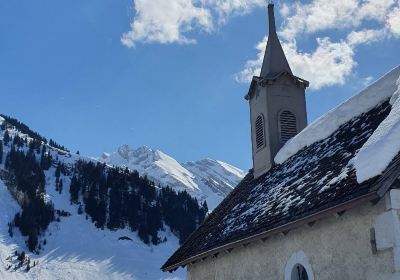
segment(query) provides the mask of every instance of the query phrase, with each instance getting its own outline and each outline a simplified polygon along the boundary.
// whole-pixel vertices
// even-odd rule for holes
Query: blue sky
[[[201,2],[193,0],[120,0],[73,0],[69,1],[51,0],[35,1],[0,1],[0,112],[20,119],[38,132],[88,156],[97,156],[104,151],[114,151],[120,145],[125,143],[135,147],[146,145],[160,149],[183,162],[207,157],[224,160],[244,169],[251,168],[251,157],[248,104],[243,98],[248,89],[247,79],[258,70],[267,31],[266,4],[260,0],[208,0]],[[294,74],[310,80],[312,88],[307,91],[307,105],[309,122],[313,120],[355,93],[367,84],[399,64],[400,28],[400,3],[394,0],[374,1],[349,0],[343,1],[312,0],[295,3],[291,1],[275,1],[278,31]]]

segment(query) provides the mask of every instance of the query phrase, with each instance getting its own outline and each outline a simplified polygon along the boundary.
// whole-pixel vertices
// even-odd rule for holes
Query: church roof
[[[400,155],[396,156],[382,174],[361,183],[357,182],[355,169],[352,163],[356,154],[390,112],[391,108],[389,101],[385,99],[366,112],[354,117],[343,124],[329,136],[303,148],[281,164],[276,165],[265,174],[254,180],[251,170],[243,180],[206,219],[200,226],[167,261],[162,268],[166,272],[210,256],[215,256],[224,251],[229,251],[238,246],[244,246],[255,240],[264,239],[273,234],[286,232],[295,227],[305,223],[312,223],[326,216],[343,211],[362,201],[369,201],[380,198],[392,185],[400,173]]]

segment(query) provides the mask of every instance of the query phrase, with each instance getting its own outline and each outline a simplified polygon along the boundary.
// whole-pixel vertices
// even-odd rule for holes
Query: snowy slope
[[[16,213],[20,211],[20,207],[11,195],[4,182],[0,178],[0,279],[20,280],[24,279],[35,280],[72,280],[135,279],[142,280],[165,279],[184,279],[185,272],[181,269],[172,274],[161,272],[160,268],[163,263],[176,249],[179,245],[178,239],[167,228],[165,232],[159,232],[160,239],[166,237],[167,241],[156,246],[145,244],[137,237],[137,233],[126,229],[114,231],[97,229],[92,222],[87,220],[85,214],[78,215],[78,206],[70,203],[70,196],[66,187],[60,195],[55,189],[55,167],[51,167],[46,173],[46,192],[56,210],[63,210],[72,214],[68,217],[61,217],[60,222],[52,222],[41,240],[46,240],[46,244],[38,255],[28,253],[32,264],[34,260],[38,264],[27,272],[24,267],[15,271],[16,259],[9,260],[15,250],[29,252],[25,243],[26,237],[22,237],[18,229],[14,228],[13,237],[9,236],[7,223],[13,219]],[[79,159],[91,160],[80,156],[69,154],[56,149],[48,149],[49,152],[67,165],[73,163]],[[62,176],[63,186],[67,186],[71,183],[69,176]],[[8,132],[12,135],[17,134],[22,137],[27,136],[11,128]],[[119,240],[120,237],[128,237],[132,240]],[[4,168],[4,158],[0,168],[0,173]],[[4,155],[8,152],[8,147],[4,146]],[[0,129],[0,139],[4,138],[3,133]],[[0,116],[0,125],[4,120]],[[12,268],[6,269],[11,264]]]
[[[107,164],[117,166],[127,167],[132,170],[136,170],[142,175],[146,175],[157,183],[163,186],[169,186],[179,191],[185,190],[201,201],[206,200],[210,210],[214,209],[222,200],[241,180],[245,175],[243,171],[226,163],[217,160],[207,159],[182,164],[163,152],[144,146],[137,149],[133,149],[127,145],[122,145],[116,152],[110,153],[103,153],[98,160]]]
[[[13,272],[5,271],[5,266],[10,263],[5,259],[15,251],[27,250],[22,238],[18,235],[18,231],[14,230],[15,238],[10,238],[7,232],[7,221],[11,220],[19,208],[18,204],[14,201],[4,184],[0,180],[0,211],[1,215],[0,232],[0,279],[58,279],[62,280],[77,279],[87,280],[112,279],[169,279],[176,277],[175,279],[184,279],[183,271],[170,275],[162,273],[159,269],[163,262],[179,245],[175,236],[169,232],[163,233],[168,237],[168,242],[155,246],[147,246],[129,230],[121,230],[113,232],[108,230],[99,230],[90,222],[85,219],[85,215],[78,215],[76,205],[70,205],[66,192],[60,196],[55,190],[49,194],[57,209],[69,211],[73,216],[62,218],[61,222],[53,222],[46,233],[47,243],[43,251],[39,256],[31,255],[31,261],[39,261],[39,265],[33,268],[28,272]],[[117,240],[122,236],[129,236],[133,241]]]

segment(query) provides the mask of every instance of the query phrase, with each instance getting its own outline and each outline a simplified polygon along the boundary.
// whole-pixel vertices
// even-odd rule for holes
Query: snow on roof
[[[400,66],[397,66],[382,77],[377,81],[346,101],[319,118],[308,126],[292,139],[285,144],[277,154],[274,160],[276,164],[281,164],[300,150],[316,142],[326,138],[337,130],[342,125],[350,120],[354,117],[366,112],[367,112],[378,104],[392,96],[397,89],[396,81],[397,81],[400,75]]]
[[[354,165],[356,170],[357,180],[360,183],[381,174],[387,167],[393,159],[400,151],[400,77],[397,78],[397,89],[393,94],[390,102],[392,106],[390,113],[382,123],[377,128],[372,135],[359,151],[354,160]],[[373,159],[373,164],[371,164],[371,159]]]

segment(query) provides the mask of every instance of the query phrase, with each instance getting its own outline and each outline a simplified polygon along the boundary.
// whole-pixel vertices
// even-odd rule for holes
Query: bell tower
[[[249,102],[250,110],[252,153],[254,177],[256,178],[267,172],[274,165],[274,157],[282,146],[299,132],[307,126],[307,118],[305,96],[305,89],[309,86],[309,82],[293,75],[291,69],[284,53],[276,32],[274,13],[274,4],[270,3],[268,6],[269,30],[268,39],[261,71],[260,76],[254,76],[251,83],[249,91],[245,98]]]

